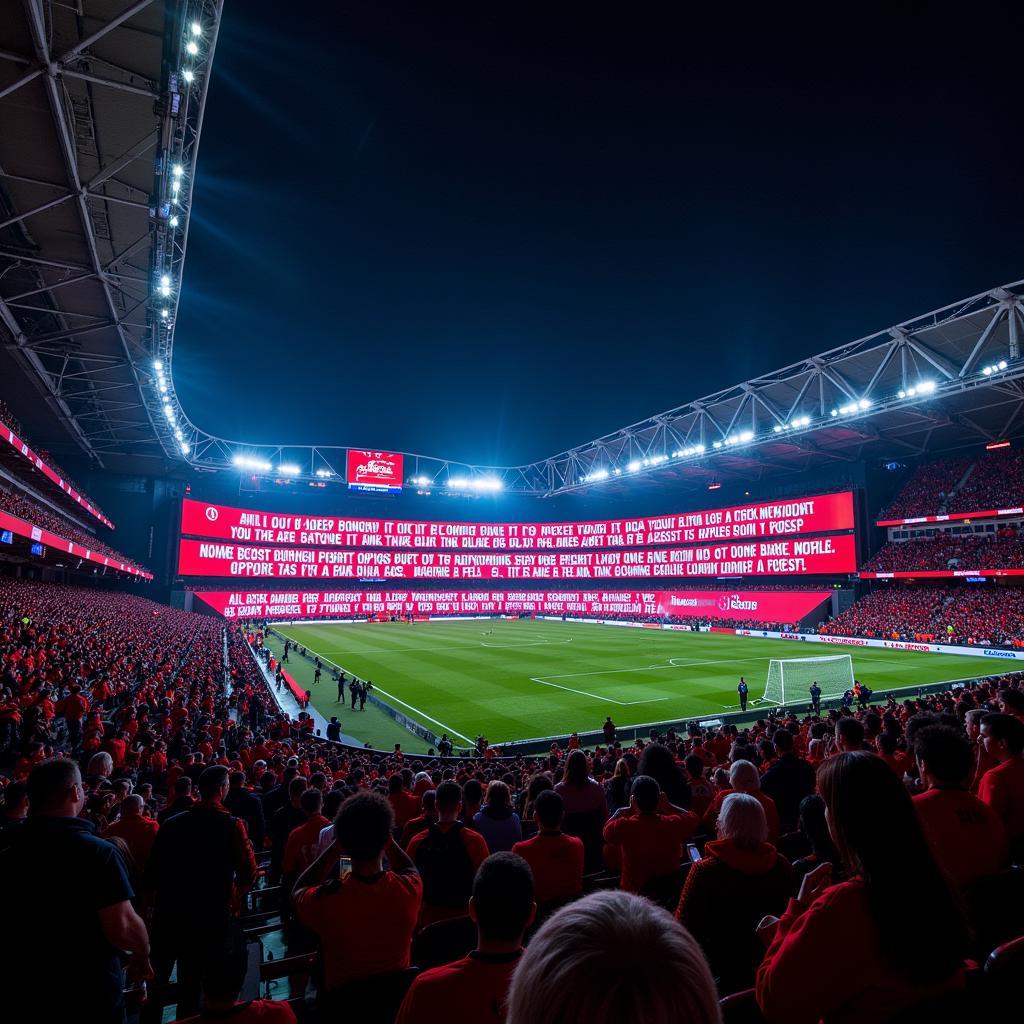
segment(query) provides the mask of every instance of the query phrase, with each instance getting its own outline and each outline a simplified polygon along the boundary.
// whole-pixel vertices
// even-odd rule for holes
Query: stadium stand
[[[406,757],[329,743],[280,712],[240,629],[135,596],[6,579],[0,582],[0,771],[5,786],[0,844],[0,893],[8,918],[0,959],[33,988],[52,978],[35,942],[60,919],[75,954],[60,969],[65,998],[120,1012],[120,968],[109,939],[130,952],[128,979],[152,976],[142,1019],[159,1020],[163,1004],[177,1002],[179,1018],[194,1012],[202,989],[210,1006],[232,1007],[243,984],[245,943],[257,950],[285,929],[288,957],[248,967],[249,986],[291,978],[290,1000],[259,1001],[273,1020],[331,1020],[332,1006],[362,1006],[367,1020],[428,1021],[431,993],[473,1008],[493,1006],[509,992],[508,1021],[553,1020],[536,1009],[553,940],[563,959],[599,957],[600,971],[569,971],[563,986],[614,1000],[627,1020],[639,1014],[632,956],[623,962],[620,940],[679,965],[678,976],[662,965],[645,984],[646,998],[677,1007],[711,1001],[702,1020],[717,1020],[719,995],[728,1020],[739,1003],[763,1020],[906,1020],[920,1003],[937,1020],[934,998],[959,1015],[985,1005],[984,979],[965,957],[980,958],[1021,934],[1021,872],[1008,866],[1024,852],[1024,690],[1019,674],[979,680],[929,696],[817,717],[790,713],[748,725],[693,726],[623,747],[613,741],[587,750],[553,747],[547,757]],[[480,799],[469,792],[496,782],[507,789],[538,875],[558,896],[532,911],[532,872],[514,853],[492,854],[468,817]],[[438,933],[415,935],[422,890],[449,888],[465,842],[470,882]],[[860,603],[879,614],[927,615],[953,598],[948,589],[886,588]],[[833,826],[838,862],[815,863],[813,828],[793,830],[816,774]],[[620,853],[586,878],[568,833],[587,833],[591,812]],[[255,849],[243,819],[225,813],[230,772],[261,807],[267,835]],[[285,858],[279,882],[269,871],[274,842],[327,829],[294,867]],[[435,790],[460,809],[431,841],[446,853],[425,855]],[[749,925],[727,943],[718,904],[725,891]],[[422,804],[424,831],[401,848],[394,809],[411,817]],[[71,899],[77,885],[119,908],[119,924],[96,923],[97,902]],[[309,928],[330,930],[319,956],[290,915],[291,890]],[[330,880],[342,848],[352,858],[335,915],[322,916],[339,882]],[[690,806],[717,794],[711,834]],[[911,944],[889,914],[929,923]],[[75,849],[78,861],[60,864],[64,885],[51,886],[55,852]],[[770,809],[787,830],[774,839],[763,808]],[[183,907],[202,925],[181,932]],[[858,972],[846,967],[851,942],[858,952]],[[308,979],[318,990],[317,1005],[305,1000]],[[694,936],[670,923],[673,911]],[[705,858],[694,865],[686,842]]]
[[[50,531],[67,540],[73,541],[91,550],[144,571],[135,561],[118,552],[94,535],[82,529],[60,514],[21,494],[17,494],[12,491],[0,489],[0,510],[5,511],[23,520],[27,523]]]
[[[5,425],[16,433],[20,439],[28,444],[35,452],[41,458],[69,485],[91,504],[94,509],[102,516],[102,510],[96,502],[85,493],[82,489],[57,462],[49,451],[32,443],[25,433],[24,428],[4,401],[0,397],[0,425]]]
[[[879,519],[899,519],[925,515],[944,513],[950,495],[971,464],[971,460],[966,458],[934,461],[918,467],[891,503],[879,513]]]
[[[948,507],[949,513],[961,513],[1020,506],[1024,498],[1024,459],[1020,452],[1004,449],[987,453],[977,460],[967,480],[954,493]]]
[[[1024,642],[1024,591],[1012,588],[972,589],[945,587],[889,585],[878,588],[820,627],[819,632],[834,635],[928,642],[937,641],[968,645],[973,644],[1019,646]]]
[[[1016,527],[1003,527],[995,534],[981,535],[940,532],[928,538],[889,542],[864,564],[863,571],[886,572],[940,571],[958,569],[1015,569],[1024,567],[1024,544]]]

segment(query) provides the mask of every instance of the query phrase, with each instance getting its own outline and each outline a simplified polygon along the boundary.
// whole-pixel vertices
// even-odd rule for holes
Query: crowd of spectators
[[[818,631],[824,634],[908,641],[941,642],[959,645],[1008,646],[1024,646],[1024,591],[1018,588],[967,584],[943,587],[914,584],[889,584],[878,587],[835,617],[819,626]]]
[[[879,513],[878,519],[900,519],[945,513],[952,492],[972,463],[972,458],[953,458],[928,463],[917,467],[890,505]]]
[[[953,496],[947,509],[951,513],[963,513],[1024,506],[1024,454],[1010,449],[1002,449],[986,453],[977,460],[969,477]]]
[[[0,509],[20,518],[31,524],[47,530],[63,538],[83,546],[94,552],[132,566],[140,571],[144,571],[143,567],[124,555],[116,551],[93,534],[89,533],[53,510],[42,505],[21,494],[6,490],[0,489]]]
[[[718,996],[749,986],[768,1022],[884,1020],[926,997],[961,1006],[967,953],[986,953],[971,894],[1024,851],[1024,693],[1019,675],[984,680],[926,698],[818,716],[777,715],[748,726],[689,727],[624,746],[606,728],[606,742],[587,751],[574,736],[542,757],[413,757],[330,745],[278,712],[238,627],[124,595],[5,580],[0,583],[0,774],[4,782],[0,850],[0,904],[6,909],[0,959],[25,992],[45,993],[47,1013],[121,1021],[123,988],[150,982],[142,1020],[160,1021],[173,967],[179,1019],[202,1009],[208,1018],[294,1020],[284,1002],[237,1003],[245,966],[242,910],[247,892],[268,882],[279,886],[296,999],[315,978],[322,1020],[354,1013],[360,987],[384,978],[375,998],[393,1001],[401,1024],[460,1017],[524,1024],[586,1020],[718,1021]],[[456,954],[431,960],[441,935],[466,940]],[[46,954],[57,928],[61,936],[60,985]]]
[[[880,572],[904,572],[941,571],[963,569],[1003,569],[1024,567],[1024,541],[1015,527],[1004,527],[994,534],[955,534],[945,531],[937,532],[931,537],[902,541],[891,541],[885,545],[863,565],[863,571]]]
[[[22,425],[4,401],[0,398],[0,422],[4,423],[24,441],[68,484],[75,490],[99,512],[103,514],[98,504],[86,494],[83,490],[56,461],[51,453],[45,449],[36,446],[27,438]]]

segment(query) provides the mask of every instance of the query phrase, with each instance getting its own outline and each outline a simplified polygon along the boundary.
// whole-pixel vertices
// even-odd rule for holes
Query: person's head
[[[352,795],[342,803],[334,822],[335,836],[345,852],[354,862],[371,862],[380,858],[390,836],[394,823],[394,813],[389,801],[378,793],[366,790]]]
[[[842,752],[863,750],[864,728],[857,719],[847,716],[837,720],[835,727],[835,739],[837,749]]]
[[[996,758],[1000,763],[1021,754],[1024,749],[1024,723],[1011,715],[991,712],[983,717],[980,730],[981,740],[987,753]]]
[[[505,811],[510,809],[511,805],[511,794],[508,785],[501,781],[491,781],[488,786],[486,796],[486,800],[487,806],[498,811]]]
[[[735,846],[746,849],[757,849],[768,840],[768,829],[766,816],[760,801],[746,793],[736,792],[726,796],[719,813],[716,826],[718,838],[731,841]]]
[[[300,807],[305,814],[309,817],[320,814],[323,803],[323,794],[321,790],[313,788],[309,788],[303,793],[300,799]]]
[[[55,758],[38,763],[32,768],[27,781],[27,793],[29,804],[30,816],[63,817],[78,817],[86,803],[86,793],[77,764],[69,759]]]
[[[810,843],[813,852],[820,855],[824,853],[826,860],[835,855],[834,846],[828,826],[825,801],[815,793],[802,798],[799,807],[799,824],[800,830]]]
[[[230,789],[241,789],[245,786],[246,777],[244,771],[235,770],[230,773]]]
[[[199,777],[198,786],[201,799],[206,800],[223,800],[227,795],[229,788],[229,773],[226,767],[219,765],[214,765],[204,769]]]
[[[578,749],[570,752],[566,759],[562,781],[574,785],[583,785],[587,782],[589,775],[587,757],[583,751]]]
[[[792,734],[786,728],[778,728],[773,737],[773,742],[775,753],[779,756],[791,753],[794,747],[794,739]]]
[[[88,763],[86,775],[90,777],[97,777],[108,778],[112,775],[114,767],[112,758],[109,753],[101,751],[93,754]]]
[[[288,782],[288,794],[289,800],[293,806],[298,806],[300,798],[307,788],[306,780],[301,776],[297,775]]]
[[[920,731],[915,738],[914,751],[920,777],[933,786],[959,786],[966,783],[972,768],[973,761],[970,743],[957,731],[946,726],[933,726]]]
[[[441,821],[453,821],[457,816],[461,807],[463,798],[462,788],[455,782],[451,780],[446,780],[437,787],[436,794],[436,805],[438,814]]]
[[[879,733],[874,740],[874,744],[878,754],[884,757],[892,757],[896,753],[897,747],[897,738],[894,734],[888,733]]]
[[[214,1010],[227,1009],[237,1003],[242,989],[248,966],[247,950],[244,942],[231,942],[221,955],[204,960],[204,965],[200,978],[205,1008]]]
[[[483,796],[483,787],[479,780],[470,777],[465,783],[462,790],[462,798],[464,805],[468,808],[477,809],[482,802]]]
[[[538,795],[534,805],[536,823],[541,830],[556,830],[560,828],[564,815],[564,803],[560,794],[552,790],[545,790]]]
[[[916,810],[902,781],[884,761],[867,751],[844,752],[823,762],[817,773],[818,788],[826,805],[829,830],[848,873],[862,878],[870,911],[875,923],[883,962],[907,973],[916,983],[947,976],[960,966],[966,939],[965,927],[956,902],[924,836]],[[905,943],[903,933],[907,920],[914,921],[915,942]]]
[[[721,1018],[715,984],[701,949],[689,932],[664,910],[644,898],[618,890],[595,892],[557,911],[533,937],[514,973],[507,1002],[507,1024],[562,1024],[569,1019],[604,1024],[643,1020],[647,1024],[719,1024]]]
[[[536,911],[533,873],[524,859],[510,852],[498,852],[487,857],[477,870],[468,909],[469,915],[477,925],[481,943],[521,944],[523,934],[534,918]]]
[[[131,794],[122,801],[120,808],[120,813],[122,817],[141,817],[145,808],[145,804],[143,798],[137,794]]]
[[[3,808],[5,817],[9,819],[20,819],[26,817],[28,812],[28,791],[27,784],[21,780],[10,783],[3,792]]]
[[[388,789],[389,795],[396,795],[402,792],[403,788],[403,780],[400,774],[394,774],[388,780]]]
[[[729,782],[732,789],[741,793],[757,792],[760,788],[760,776],[757,768],[752,762],[745,760],[737,760],[731,766],[729,772]]]
[[[712,782],[717,792],[730,788],[730,772],[723,767],[719,767],[714,770],[712,777]]]
[[[1001,713],[1012,715],[1018,718],[1024,715],[1024,691],[1005,688],[998,691],[998,702],[999,708]]]
[[[644,749],[641,755],[637,769],[638,774],[648,775],[656,780],[664,791],[668,793],[671,797],[681,785],[685,787],[685,779],[673,755],[666,746],[660,743],[650,743]]]
[[[185,775],[181,775],[176,780],[174,786],[174,793],[177,798],[186,798],[191,796],[192,790],[192,783],[191,778]]]
[[[630,791],[630,805],[642,814],[654,814],[657,810],[662,791],[660,786],[656,780],[649,776],[640,774],[633,779]]]

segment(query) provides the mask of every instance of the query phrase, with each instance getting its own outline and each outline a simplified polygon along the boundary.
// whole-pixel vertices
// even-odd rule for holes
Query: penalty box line
[[[374,690],[379,692],[385,696],[413,712],[418,716],[440,727],[446,732],[461,738],[471,745],[475,742],[460,732],[428,715],[417,708],[385,690],[377,684],[374,684]],[[329,664],[341,671],[347,671],[339,664],[321,655],[321,659],[324,663]]]
[[[668,697],[656,698],[637,701],[631,701],[625,702],[606,697],[554,683],[539,677],[530,677],[532,681],[565,691],[570,692],[620,706],[628,706],[658,702],[664,701],[669,699]]]

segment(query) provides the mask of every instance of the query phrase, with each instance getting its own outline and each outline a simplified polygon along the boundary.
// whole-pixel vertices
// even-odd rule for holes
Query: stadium
[[[45,1017],[154,1024],[179,1020],[433,1022],[464,1014],[481,1021],[961,1022],[1019,1007],[1024,948],[1024,650],[1024,282],[1004,213],[960,194],[983,174],[960,153],[910,197],[867,184],[878,155],[850,156],[846,134],[894,153],[893,137],[947,126],[943,103],[909,79],[855,88],[842,76],[862,60],[854,40],[813,58],[780,31],[784,69],[744,34],[727,77],[696,103],[734,43],[710,28],[524,10],[508,17],[324,7],[317,17],[217,0],[29,0],[0,11],[0,900],[7,915],[0,962]],[[970,109],[1010,82],[984,42],[961,100]],[[869,51],[936,76],[928,45],[905,47],[891,24]],[[751,153],[722,123],[757,135],[771,123],[756,182],[733,174]],[[1010,188],[1020,140],[991,155],[984,180]],[[677,34],[708,49],[682,69],[672,48]],[[789,77],[807,59],[829,103]],[[931,40],[960,60],[961,25]],[[719,149],[722,163],[693,161],[692,139]]]

